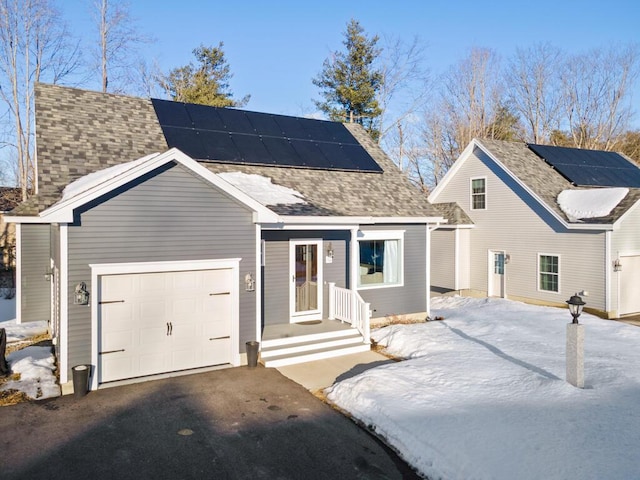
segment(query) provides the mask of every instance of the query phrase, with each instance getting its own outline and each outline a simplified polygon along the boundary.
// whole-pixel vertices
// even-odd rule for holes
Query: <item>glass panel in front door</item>
[[[494,256],[494,273],[498,275],[504,275],[504,262],[505,258],[503,253],[495,253]]]
[[[317,255],[318,245],[314,244],[306,245],[295,245],[295,312],[301,312],[313,310],[318,310],[318,272]]]

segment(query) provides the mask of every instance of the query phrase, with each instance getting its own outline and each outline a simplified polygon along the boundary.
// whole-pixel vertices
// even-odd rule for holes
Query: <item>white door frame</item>
[[[621,305],[622,307],[622,296],[621,292],[622,288],[622,274],[618,272],[617,278],[617,282],[618,286],[617,291],[617,316],[620,317],[621,315],[632,314],[636,312],[622,312]],[[624,273],[625,264],[624,257],[633,257],[640,256],[640,251],[622,251],[624,252],[619,252],[617,257],[620,261],[622,265],[622,270]],[[628,263],[626,268],[629,268]]]
[[[233,278],[230,292],[232,304],[231,335],[231,363],[235,366],[240,366],[239,339],[239,265],[241,258],[233,258],[229,259],[217,260],[212,259],[206,260],[154,262],[117,263],[107,264],[90,264],[91,272],[91,287],[93,291],[90,300],[91,316],[92,356],[92,364],[95,370],[91,375],[91,390],[95,390],[99,387],[98,380],[100,376],[98,370],[100,366],[98,350],[99,350],[99,316],[98,293],[100,286],[100,276],[105,275],[165,272],[224,269],[231,269]]]
[[[497,250],[490,249],[488,252],[488,273],[487,296],[489,297],[496,296],[500,298],[506,298],[506,261],[503,264],[503,272],[501,276],[501,280],[502,284],[500,287],[500,295],[493,295],[494,289],[495,270],[495,265],[494,263],[496,254],[502,254],[504,259],[506,259],[506,250],[495,249]]]
[[[310,320],[322,319],[323,307],[323,253],[322,251],[323,239],[293,239],[289,241],[289,281],[290,323],[295,323]],[[317,309],[310,310],[299,312],[296,311],[296,269],[295,248],[300,245],[315,245],[317,249],[316,259],[317,265]]]

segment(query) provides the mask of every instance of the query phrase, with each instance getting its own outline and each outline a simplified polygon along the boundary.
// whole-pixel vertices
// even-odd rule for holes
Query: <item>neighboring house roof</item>
[[[37,215],[60,200],[64,188],[72,181],[99,170],[143,157],[153,152],[163,152],[169,149],[151,100],[127,97],[42,84],[36,85],[36,129],[38,172],[38,195],[21,205],[11,213],[16,216]],[[240,164],[201,161],[200,165],[215,174],[226,172],[238,172],[270,178],[273,184],[289,188],[300,194],[304,202],[267,205],[276,214],[290,216],[337,216],[431,218],[440,218],[442,214],[434,208],[359,125],[346,123],[346,128],[382,169],[383,173]]]
[[[574,185],[529,148],[526,143],[502,141],[485,139],[474,139],[466,149],[431,195],[429,199],[437,201],[437,195],[445,186],[448,181],[447,177],[451,178],[467,159],[471,157],[475,149],[479,148],[483,151],[538,199],[546,208],[567,225],[583,224],[610,225],[617,221],[640,200],[640,188],[630,188],[628,193],[611,211],[608,215],[583,220],[571,218],[564,212],[558,200],[558,196],[565,190],[588,190],[595,187],[578,187]]]
[[[13,187],[0,187],[0,212],[6,212],[11,210],[17,206],[21,202],[22,198],[22,192],[21,188]]]

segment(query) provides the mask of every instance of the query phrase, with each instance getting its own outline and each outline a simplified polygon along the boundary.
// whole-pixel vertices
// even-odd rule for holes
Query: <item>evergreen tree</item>
[[[217,47],[209,47],[201,46],[192,51],[197,61],[197,65],[191,64],[171,70],[167,76],[161,78],[160,85],[171,98],[172,100],[181,102],[201,104],[219,107],[237,107],[245,105],[249,99],[249,94],[239,101],[234,99],[229,87],[229,81],[232,75],[223,51],[223,44],[221,41]]]
[[[379,118],[382,112],[376,97],[381,86],[383,77],[382,73],[374,64],[382,51],[376,47],[379,37],[368,38],[358,21],[352,19],[347,26],[343,43],[346,48],[346,52],[335,51],[331,57],[324,61],[322,72],[313,80],[313,84],[321,89],[322,101],[314,101],[317,107],[332,120],[336,121],[360,123],[374,139],[378,140],[380,133]]]

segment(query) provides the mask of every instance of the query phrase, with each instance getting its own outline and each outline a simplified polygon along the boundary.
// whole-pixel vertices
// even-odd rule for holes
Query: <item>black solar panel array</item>
[[[543,145],[529,144],[528,147],[535,153],[553,167],[562,175],[577,186],[625,187],[632,188],[640,188],[640,168],[632,162],[616,152],[612,152]]]
[[[219,162],[368,172],[382,172],[381,168],[345,127],[340,123],[278,115],[152,99],[154,108],[168,145],[179,149],[194,159]]]

